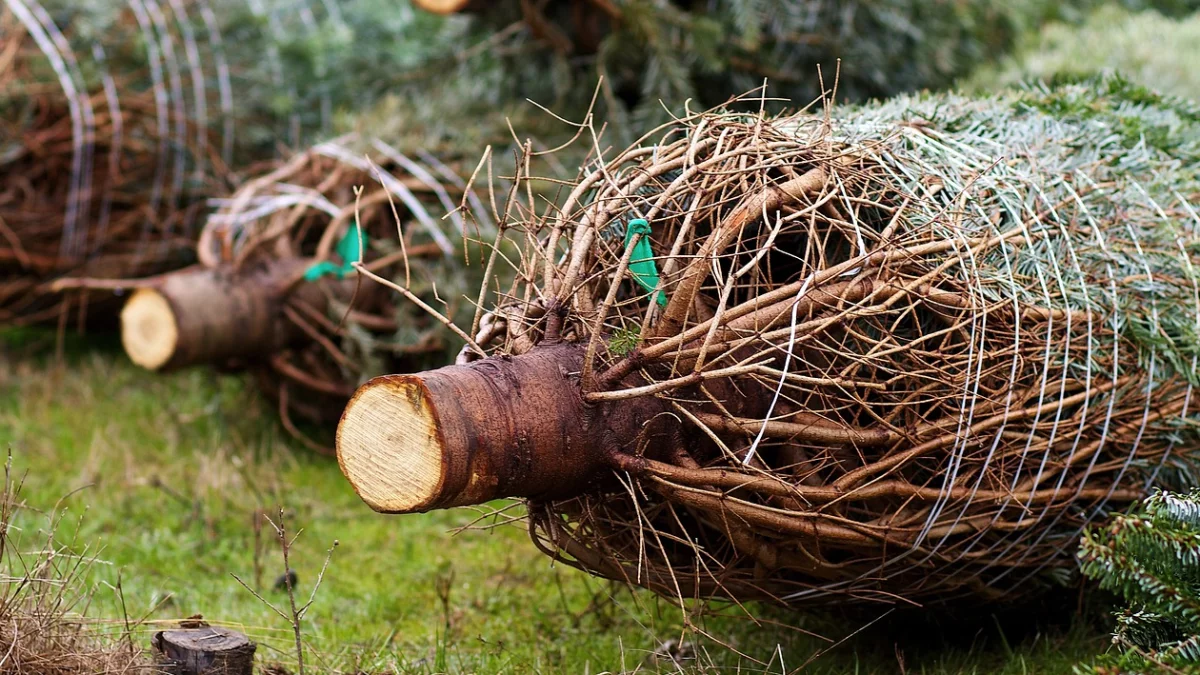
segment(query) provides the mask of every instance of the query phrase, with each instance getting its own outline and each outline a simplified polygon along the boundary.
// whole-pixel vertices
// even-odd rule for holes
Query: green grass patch
[[[272,528],[259,517],[285,511],[288,530],[302,529],[292,552],[299,601],[307,600],[331,543],[340,542],[302,628],[310,671],[430,673],[790,672],[809,661],[808,673],[872,672],[987,673],[1068,672],[1071,665],[1103,649],[1108,637],[1081,624],[1045,628],[1029,617],[1015,634],[987,616],[964,631],[957,620],[913,619],[893,613],[859,632],[886,608],[843,618],[751,607],[764,621],[756,625],[735,607],[718,608],[723,617],[692,618],[704,631],[735,647],[743,656],[685,630],[684,612],[675,604],[590,577],[538,554],[518,524],[454,533],[477,516],[470,509],[400,517],[375,514],[359,501],[332,460],[301,449],[279,429],[272,410],[245,378],[195,370],[159,376],[129,366],[110,342],[98,354],[69,343],[62,361],[55,357],[53,335],[27,332],[0,334],[0,447],[12,449],[14,469],[25,476],[19,538],[23,547],[40,547],[55,512],[64,519],[56,535],[59,545],[100,559],[87,573],[94,593],[88,615],[167,622],[201,612],[207,620],[238,627],[259,641],[263,661],[295,665],[290,625],[234,580],[235,573],[270,602],[286,608],[287,594],[272,587],[284,569]],[[650,654],[683,637],[680,666]],[[136,639],[147,645],[150,623],[137,629]]]

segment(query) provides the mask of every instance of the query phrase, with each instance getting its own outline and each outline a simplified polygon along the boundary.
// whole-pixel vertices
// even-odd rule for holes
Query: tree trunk
[[[604,478],[617,450],[642,447],[657,451],[667,445],[661,437],[669,430],[654,420],[666,407],[660,399],[644,397],[611,405],[588,405],[583,401],[579,384],[583,347],[571,344],[539,347],[522,356],[489,358],[463,366],[451,366],[415,375],[392,375],[376,378],[361,387],[345,410],[336,435],[339,465],[361,498],[378,512],[405,513],[481,503],[504,497],[553,498],[578,494]]]
[[[218,363],[266,354],[285,346],[293,337],[295,329],[283,316],[283,304],[291,293],[302,293],[304,299],[324,312],[324,295],[312,283],[296,287],[304,270],[313,261],[300,258],[284,258],[249,264],[235,272],[230,265],[213,268],[196,267],[165,275],[154,286],[140,288],[133,293],[121,313],[122,344],[133,363],[152,370],[163,370],[201,363]]]
[[[152,644],[156,666],[163,672],[173,675],[252,675],[253,663],[256,645],[243,634],[220,627],[203,627],[199,628],[159,631],[153,635]]]

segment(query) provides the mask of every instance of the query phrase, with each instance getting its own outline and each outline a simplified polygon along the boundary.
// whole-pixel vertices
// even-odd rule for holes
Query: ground
[[[55,513],[63,519],[54,536],[61,551],[96,558],[86,574],[92,593],[86,614],[115,620],[109,630],[122,631],[126,615],[143,645],[154,627],[194,614],[242,630],[260,642],[262,659],[297,671],[292,627],[263,602],[288,610],[287,592],[272,589],[284,568],[272,527],[259,514],[277,519],[282,506],[289,533],[302,529],[291,553],[299,604],[308,601],[330,546],[339,543],[301,627],[309,672],[490,673],[673,672],[786,673],[801,667],[816,673],[1058,673],[1106,648],[1103,619],[1062,621],[1035,616],[993,616],[989,607],[966,621],[930,610],[921,618],[880,609],[848,617],[750,608],[762,620],[756,624],[732,607],[702,625],[743,655],[683,631],[680,607],[587,576],[538,554],[518,525],[454,532],[478,514],[464,509],[414,516],[384,516],[371,512],[356,498],[332,459],[309,452],[282,432],[269,406],[244,377],[194,370],[159,376],[130,366],[112,339],[70,340],[58,351],[52,333],[22,331],[0,334],[0,448],[8,447],[27,509],[18,520],[21,550],[41,547]],[[678,654],[679,665],[653,654]],[[234,575],[262,595],[257,599]]]

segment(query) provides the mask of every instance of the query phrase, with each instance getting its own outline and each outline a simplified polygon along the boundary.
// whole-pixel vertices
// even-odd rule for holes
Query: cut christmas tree
[[[200,364],[251,368],[268,394],[277,398],[284,426],[299,435],[293,416],[332,425],[357,385],[372,375],[445,363],[452,358],[450,334],[441,321],[396,298],[381,285],[361,281],[354,264],[383,280],[398,279],[420,301],[448,316],[469,317],[472,309],[463,296],[478,291],[482,260],[464,261],[466,237],[491,237],[492,220],[477,208],[481,218],[468,226],[457,212],[462,203],[481,204],[457,173],[432,155],[411,158],[384,142],[351,136],[317,145],[270,172],[246,182],[209,217],[198,242],[196,266],[148,279],[120,283],[136,288],[121,312],[122,342],[134,363],[156,371]]]
[[[253,164],[289,154],[286,148],[304,148],[331,130],[348,124],[345,111],[364,107],[381,93],[403,59],[420,62],[420,54],[444,43],[443,20],[406,7],[399,19],[376,2],[311,2],[303,0],[107,0],[85,4],[61,0],[3,0],[0,13],[0,324],[51,322],[90,302],[114,305],[109,280],[141,277],[190,264],[209,196],[226,196],[242,176],[265,173]],[[403,43],[403,54],[366,63],[372,43],[385,52]],[[381,84],[367,88],[362,81],[375,78]]]
[[[63,33],[43,5],[25,0],[8,0],[0,10],[0,32],[3,36],[4,58],[0,60],[0,164],[0,222],[5,230],[0,245],[0,322],[37,322],[60,317],[62,297],[49,291],[49,283],[62,273],[95,276],[146,274],[181,264],[189,244],[188,230],[196,215],[183,207],[182,194],[200,184],[218,183],[222,163],[208,152],[219,147],[206,128],[188,126],[210,100],[186,100],[184,79],[204,85],[186,65],[173,60],[170,83],[162,70],[157,29],[147,14],[125,17],[107,30],[114,39],[89,45]],[[146,49],[154,50],[156,79],[150,86],[132,86],[133,74],[113,62],[119,56],[113,51],[144,29]],[[162,39],[170,41],[180,36],[165,33]]]
[[[977,99],[953,95],[903,97],[879,104],[779,117],[719,111],[687,115],[583,170],[564,201],[535,211],[512,208],[502,227],[524,246],[522,254],[492,257],[515,266],[516,284],[478,301],[493,308],[462,329],[473,338],[459,366],[371,380],[351,399],[337,431],[340,467],[364,501],[379,512],[404,513],[525,497],[532,540],[544,553],[593,573],[681,598],[729,597],[801,605],[822,602],[950,601],[964,596],[1009,599],[1064,580],[1075,568],[1071,551],[1087,525],[1145,496],[1153,486],[1190,485],[1195,475],[1197,358],[1200,354],[1200,219],[1197,215],[1200,110],[1111,78]]]

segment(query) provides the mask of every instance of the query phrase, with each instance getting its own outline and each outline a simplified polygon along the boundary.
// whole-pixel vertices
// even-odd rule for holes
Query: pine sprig
[[[1115,517],[1106,527],[1085,533],[1078,555],[1083,574],[1099,581],[1101,587],[1116,592],[1129,604],[1118,616],[1113,641],[1120,651],[1103,657],[1096,666],[1140,671],[1152,666],[1184,667],[1200,665],[1200,490],[1188,494],[1156,493],[1147,499],[1136,513]]]

